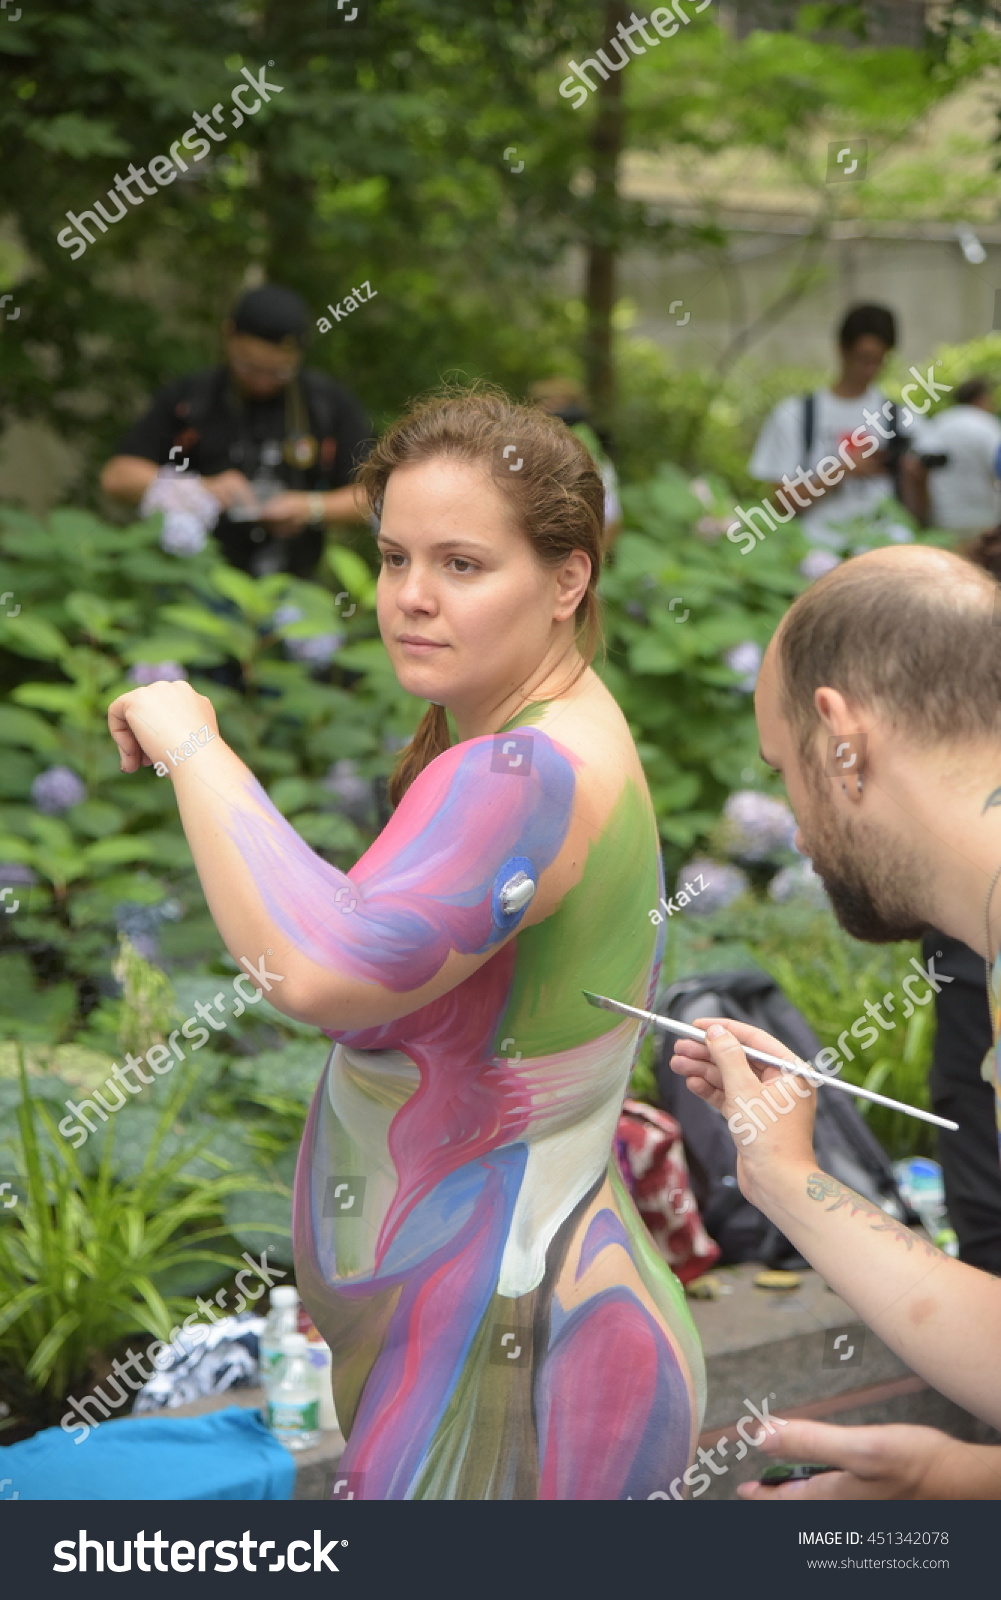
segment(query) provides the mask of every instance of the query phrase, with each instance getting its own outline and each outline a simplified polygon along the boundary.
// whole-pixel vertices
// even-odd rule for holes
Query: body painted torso
[[[652,1245],[616,1172],[610,1149],[637,1042],[637,1025],[589,1008],[580,992],[587,988],[647,1006],[660,949],[647,913],[660,892],[659,846],[650,800],[641,782],[627,776],[610,813],[589,843],[581,877],[547,918],[520,930],[457,987],[405,1017],[369,1029],[327,1032],[336,1041],[310,1113],[297,1172],[295,1215],[297,1278],[303,1299],[332,1350],[335,1400],[349,1443],[337,1474],[337,1494],[362,1499],[635,1499],[679,1494],[701,1415],[704,1382],[700,1349],[680,1286]],[[371,923],[372,938],[336,955],[351,970],[403,990],[419,987],[447,940],[453,949],[483,951],[525,913],[506,914],[501,889],[522,873],[536,881],[561,848],[578,806],[577,759],[536,726],[522,727],[504,759],[500,735],[455,747],[422,774],[386,831],[349,875]],[[448,908],[439,926],[421,909],[428,896]]]

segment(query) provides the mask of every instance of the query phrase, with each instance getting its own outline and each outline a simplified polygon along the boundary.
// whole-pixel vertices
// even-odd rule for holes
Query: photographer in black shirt
[[[101,486],[108,495],[137,505],[168,468],[173,477],[197,478],[222,510],[212,530],[228,563],[256,576],[284,570],[304,579],[313,577],[323,549],[325,527],[331,523],[363,523],[368,519],[352,480],[371,442],[370,421],[352,393],[325,374],[302,365],[310,313],[298,295],[275,284],[244,293],[223,326],[226,363],[173,380],[156,393],[147,411],[120,440],[118,450],[101,472]]]

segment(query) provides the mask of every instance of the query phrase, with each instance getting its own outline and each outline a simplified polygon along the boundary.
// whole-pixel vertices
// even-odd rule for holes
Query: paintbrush
[[[951,1131],[959,1131],[957,1123],[821,1072],[796,1058],[790,1061],[751,1047],[741,1045],[748,1059],[802,1076],[812,1083],[831,1087]],[[706,1040],[705,1031],[689,1024],[638,1008],[583,990],[586,1001],[593,1006],[639,1019],[659,1030],[701,1042]]]

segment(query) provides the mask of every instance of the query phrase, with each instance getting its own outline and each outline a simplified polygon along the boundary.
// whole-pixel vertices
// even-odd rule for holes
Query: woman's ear
[[[554,610],[554,620],[560,622],[568,620],[574,616],[590,581],[592,566],[590,558],[584,551],[579,549],[573,551],[557,571],[556,604]]]

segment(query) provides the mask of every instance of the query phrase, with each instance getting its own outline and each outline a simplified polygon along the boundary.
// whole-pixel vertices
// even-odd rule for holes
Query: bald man
[[[844,563],[798,597],[771,642],[760,673],[755,705],[763,760],[782,775],[799,827],[797,841],[822,879],[839,923],[855,938],[876,943],[918,938],[928,924],[942,929],[992,962],[996,1006],[1001,960],[1001,609],[999,585],[985,572],[944,551],[911,546],[879,549]],[[1001,1280],[945,1255],[819,1168],[812,1147],[813,1089],[773,1068],[751,1067],[741,1045],[753,1045],[788,1059],[791,1052],[759,1029],[707,1017],[708,1044],[677,1041],[671,1065],[694,1093],[724,1112],[738,1141],[738,1180],[744,1196],[768,1215],[826,1281],[911,1369],[966,1410],[1001,1430]],[[776,1489],[744,1485],[747,1498],[1000,1499],[1001,1447],[965,1444],[929,1428],[902,1426],[851,1428],[793,1420],[766,1437],[761,1449],[783,1459],[827,1461],[842,1470]]]

